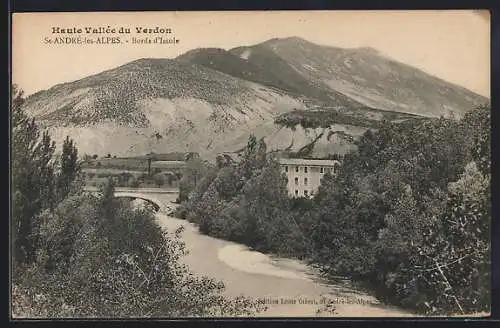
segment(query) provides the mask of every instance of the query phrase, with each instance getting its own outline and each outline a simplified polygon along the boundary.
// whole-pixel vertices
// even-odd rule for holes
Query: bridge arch
[[[143,195],[138,193],[126,192],[116,192],[115,190],[114,197],[117,198],[121,198],[136,199],[140,199],[152,204],[156,212],[160,211],[163,207],[161,202],[153,197],[152,197],[148,195]]]

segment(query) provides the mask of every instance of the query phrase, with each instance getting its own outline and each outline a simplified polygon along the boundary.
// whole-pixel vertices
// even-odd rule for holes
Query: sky
[[[47,89],[56,84],[72,81],[116,67],[139,58],[172,58],[191,49],[202,47],[215,47],[227,49],[239,46],[256,44],[272,38],[297,36],[318,44],[347,48],[360,47],[371,47],[392,58],[416,67],[450,82],[463,86],[486,97],[490,97],[490,17],[488,11],[289,11],[235,12],[152,12],[92,13],[17,13],[12,16],[12,80],[28,94]],[[132,37],[144,37],[134,31],[138,28],[171,28],[171,34],[159,34],[165,38],[175,38],[180,41],[176,44],[133,44]],[[53,39],[57,36],[79,36],[95,39],[99,36],[121,37],[122,44],[46,44],[46,38]],[[132,29],[130,34],[85,34],[52,34],[53,27],[69,29],[109,27],[117,29],[121,27]]]

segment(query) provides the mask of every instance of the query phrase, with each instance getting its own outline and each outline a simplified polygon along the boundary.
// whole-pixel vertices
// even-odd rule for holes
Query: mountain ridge
[[[59,138],[65,133],[81,142],[83,153],[111,153],[124,156],[155,152],[178,151],[196,151],[211,157],[217,152],[229,151],[241,148],[250,133],[267,138],[271,149],[293,144],[298,150],[313,141],[317,134],[304,131],[280,127],[274,124],[275,119],[293,110],[318,110],[338,112],[334,117],[343,117],[333,130],[344,129],[352,137],[359,136],[360,131],[349,129],[347,122],[367,122],[395,117],[392,112],[435,117],[448,114],[452,110],[459,116],[476,105],[489,100],[462,87],[458,87],[410,66],[379,55],[378,50],[364,47],[348,49],[318,45],[297,37],[272,39],[252,46],[236,47],[228,50],[217,48],[199,48],[188,51],[174,58],[142,58],[72,82],[62,83],[28,96],[24,108]],[[339,138],[323,138],[317,148],[324,152],[353,148]]]

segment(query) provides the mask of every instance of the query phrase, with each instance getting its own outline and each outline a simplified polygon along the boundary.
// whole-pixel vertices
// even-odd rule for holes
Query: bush
[[[40,134],[34,120],[28,118],[21,109],[23,95],[14,93],[13,108],[13,153],[12,174],[13,186],[12,247],[13,251],[12,294],[12,315],[17,318],[61,318],[202,316],[249,315],[260,309],[258,305],[244,298],[228,299],[223,296],[224,284],[205,277],[196,277],[179,261],[186,251],[180,238],[181,230],[169,234],[163,231],[155,222],[153,213],[147,210],[134,210],[129,202],[114,198],[115,178],[110,178],[97,196],[84,192],[77,149],[71,139],[66,138],[59,161],[54,159],[55,144],[47,133]]]
[[[163,174],[159,173],[154,176],[154,180],[157,187],[162,187],[165,183],[165,178]]]
[[[136,188],[140,187],[141,183],[140,184],[139,180],[134,177],[130,177],[128,181],[128,186],[132,188]]]
[[[489,283],[490,261],[488,256],[490,247],[488,231],[491,218],[489,180],[487,148],[488,112],[480,107],[460,121],[441,119],[407,122],[399,124],[386,124],[376,132],[367,131],[358,143],[358,150],[345,156],[343,165],[337,178],[324,178],[315,200],[315,208],[310,236],[313,245],[312,260],[329,275],[343,275],[368,282],[376,292],[378,297],[396,304],[432,315],[480,312],[489,312]]]
[[[87,195],[66,200],[54,213],[47,212],[40,231],[40,248],[36,263],[26,269],[23,275],[17,279],[14,312],[20,316],[41,317],[97,317],[120,318],[126,317],[217,316],[250,315],[261,309],[257,304],[243,298],[231,300],[222,296],[223,284],[206,277],[196,278],[180,260],[185,254],[185,247],[181,240],[182,229],[172,233],[163,232],[155,223],[153,213],[145,210],[133,210],[128,203],[112,198],[112,191],[105,191],[100,199]]]
[[[342,166],[336,176],[325,174],[320,187],[313,200],[288,200],[285,182],[278,165],[266,151],[265,144],[250,137],[238,163],[219,159],[215,168],[208,170],[196,184],[185,175],[181,184],[181,206],[176,214],[197,224],[202,233],[243,243],[257,250],[307,259],[328,277],[343,276],[368,284],[380,299],[427,314],[458,314],[490,311],[490,224],[491,218],[489,108],[481,107],[467,114],[461,121],[445,119],[415,119],[396,124],[381,121],[377,131],[368,130],[357,143],[357,150],[345,155]],[[278,118],[283,125],[295,126],[297,118],[302,125],[318,124],[320,116],[298,112]],[[322,113],[334,120],[343,119],[341,114]]]
[[[287,195],[286,186],[286,181],[282,175],[278,163],[271,157],[266,155],[266,146],[262,139],[259,143],[252,135],[244,151],[242,160],[238,163],[219,158],[217,167],[209,169],[201,179],[197,180],[197,185],[188,187],[188,180],[180,184],[190,191],[187,201],[186,192],[182,193],[179,198],[183,202],[175,214],[198,224],[201,233],[243,243],[257,250],[273,252],[294,257],[305,257],[308,242],[293,214],[290,210],[290,202]]]

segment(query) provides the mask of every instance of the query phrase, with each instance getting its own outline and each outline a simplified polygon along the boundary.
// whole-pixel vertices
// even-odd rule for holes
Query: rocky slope
[[[320,155],[335,152],[343,153],[352,147],[352,140],[369,127],[366,123],[384,119],[401,119],[393,112],[402,112],[428,116],[446,115],[451,111],[458,115],[488,100],[463,88],[448,83],[409,66],[391,60],[370,49],[343,49],[316,45],[298,38],[272,39],[254,46],[234,48],[228,51],[221,49],[195,49],[174,59],[142,59],[74,82],[57,85],[48,90],[31,95],[25,103],[25,109],[53,134],[56,140],[62,140],[68,134],[77,141],[81,153],[124,156],[145,154],[151,152],[195,151],[210,159],[220,152],[234,151],[244,146],[250,133],[266,138],[270,149],[288,149],[297,151],[312,143],[313,154]],[[309,126],[305,128],[274,124],[275,120],[293,110],[307,110],[312,109],[342,113],[343,121],[331,121],[328,126]],[[345,119],[346,114],[356,119]],[[365,124],[358,124],[362,118]]]
[[[317,89],[344,95],[351,100],[373,108],[433,116],[447,115],[450,110],[460,115],[479,103],[483,103],[486,99],[464,88],[450,83],[430,75],[418,69],[391,59],[370,48],[345,49],[318,45],[296,37],[281,39],[273,39],[251,47],[240,47],[229,51],[241,57],[246,57],[248,61],[265,65],[265,60],[260,53],[266,52],[267,57],[275,57],[288,64],[289,70],[293,70]],[[277,66],[269,65],[271,71]],[[278,74],[283,74],[281,66]]]

